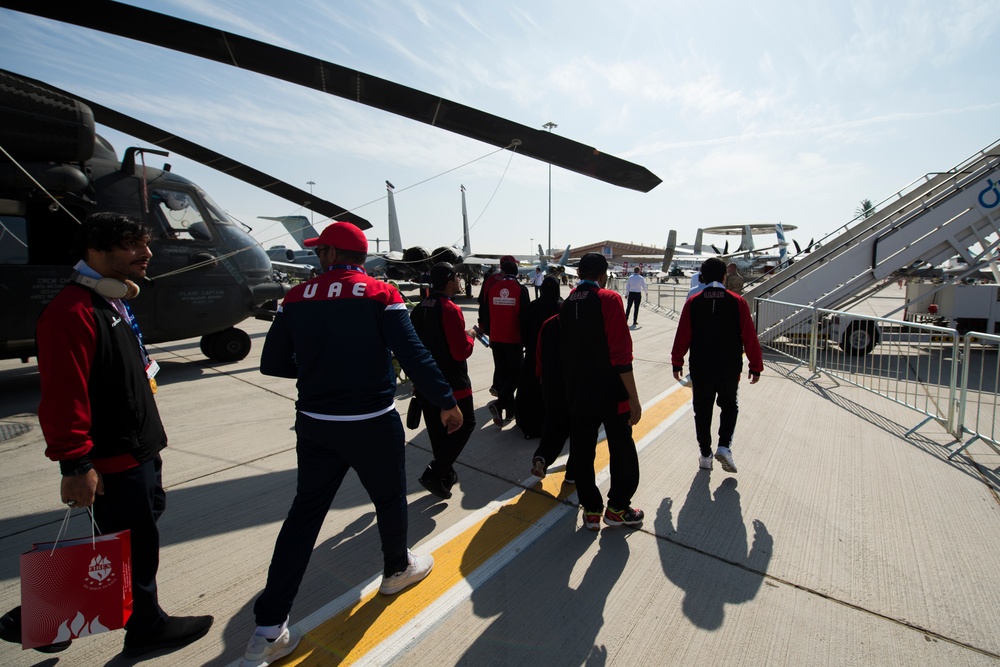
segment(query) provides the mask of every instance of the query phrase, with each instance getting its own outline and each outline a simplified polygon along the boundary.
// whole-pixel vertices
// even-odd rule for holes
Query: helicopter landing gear
[[[200,349],[205,356],[214,361],[229,362],[242,360],[247,356],[251,348],[250,336],[241,330],[232,327],[221,331],[203,336],[200,345]]]

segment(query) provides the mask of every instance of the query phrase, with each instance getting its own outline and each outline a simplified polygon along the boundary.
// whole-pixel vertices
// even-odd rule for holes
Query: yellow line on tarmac
[[[560,471],[547,475],[535,488],[546,493],[524,492],[433,552],[435,564],[431,575],[421,583],[393,596],[383,596],[376,592],[344,609],[305,635],[294,653],[281,664],[294,665],[347,665],[353,663],[390,636],[400,627],[414,618],[559,504],[575,489],[563,484],[564,472]],[[633,428],[633,437],[638,442],[690,399],[690,390],[681,389],[671,393],[645,411],[639,424]],[[610,463],[605,440],[598,447],[595,468],[600,471]]]

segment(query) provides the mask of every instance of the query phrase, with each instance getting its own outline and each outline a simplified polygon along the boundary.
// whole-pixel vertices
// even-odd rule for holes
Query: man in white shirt
[[[545,277],[540,267],[536,267],[536,270],[533,276],[533,282],[535,294],[533,298],[538,299],[541,292],[541,287]]]
[[[626,286],[627,297],[626,318],[627,322],[630,310],[634,307],[633,320],[632,325],[636,327],[638,314],[640,308],[642,296],[648,294],[648,290],[646,282],[641,273],[640,267],[635,267],[633,274],[628,278]]]

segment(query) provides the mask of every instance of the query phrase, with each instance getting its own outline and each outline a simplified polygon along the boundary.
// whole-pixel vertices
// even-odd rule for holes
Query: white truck
[[[906,293],[907,305],[904,317],[907,321],[926,323],[956,329],[962,334],[972,331],[993,334],[1000,334],[1000,284],[948,284],[943,286],[935,283],[912,283],[907,285]]]

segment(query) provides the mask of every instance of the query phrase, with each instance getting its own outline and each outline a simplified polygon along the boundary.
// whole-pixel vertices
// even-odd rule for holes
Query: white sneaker
[[[292,653],[297,646],[301,638],[299,630],[294,627],[287,627],[277,639],[270,641],[265,637],[254,634],[250,639],[240,667],[267,667],[275,661]]]
[[[380,593],[386,595],[394,594],[413,584],[417,583],[425,578],[433,568],[434,560],[431,555],[416,556],[407,550],[408,565],[406,569],[391,576],[384,576],[379,589]]]
[[[712,456],[704,457],[706,456],[699,456],[699,468],[705,470],[713,470],[713,460]]]
[[[730,473],[737,473],[737,469],[734,462],[733,456],[729,448],[719,446],[714,457],[721,462],[720,463],[723,470]]]

